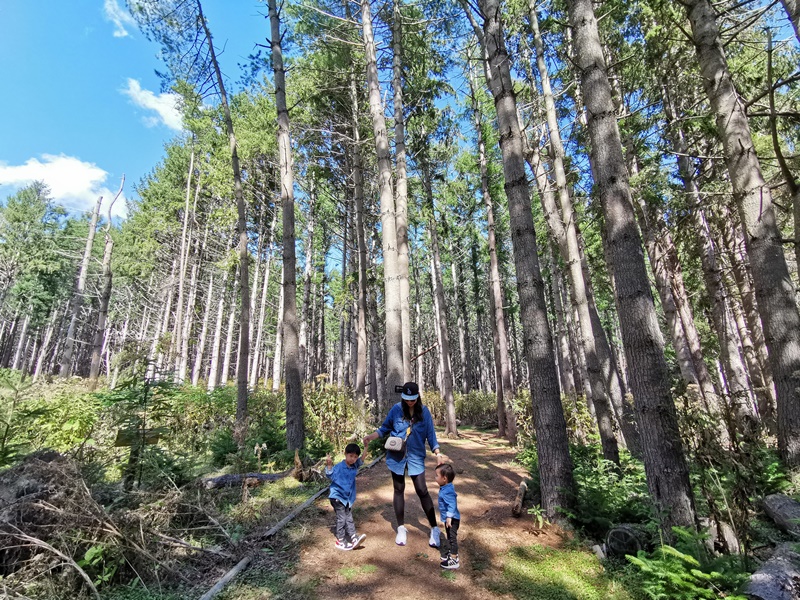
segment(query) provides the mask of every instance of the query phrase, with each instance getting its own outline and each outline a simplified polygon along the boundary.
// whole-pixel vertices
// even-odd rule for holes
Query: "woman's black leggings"
[[[431,527],[437,527],[434,508],[432,500],[427,488],[425,477],[425,472],[411,477],[416,493],[420,499],[422,508],[428,520]],[[398,526],[404,525],[404,511],[405,505],[404,501],[405,479],[405,475],[398,475],[392,472],[392,476],[394,492],[393,499],[393,505],[396,516]]]

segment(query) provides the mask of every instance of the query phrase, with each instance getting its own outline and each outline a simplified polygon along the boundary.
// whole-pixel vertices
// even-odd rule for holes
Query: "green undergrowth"
[[[554,549],[542,546],[535,545],[524,547],[512,547],[506,555],[502,578],[491,583],[489,588],[499,594],[509,594],[518,599],[557,600],[634,600],[637,596],[632,596],[625,587],[608,576],[598,559],[592,554],[584,550],[572,549]]]
[[[342,567],[338,572],[346,581],[352,581],[356,579],[360,576],[375,573],[378,568],[374,565],[367,564],[365,565],[361,565],[354,567]]]

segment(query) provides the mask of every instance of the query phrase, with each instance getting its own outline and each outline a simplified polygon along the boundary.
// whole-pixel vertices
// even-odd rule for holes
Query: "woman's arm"
[[[424,409],[424,416],[426,428],[426,437],[429,445],[432,451],[437,457],[438,464],[441,464],[442,460],[440,456],[440,451],[431,414],[427,406]]]
[[[362,441],[365,449],[370,442],[392,431],[393,413],[395,407],[393,406],[390,410],[381,426],[374,432],[364,437]]]

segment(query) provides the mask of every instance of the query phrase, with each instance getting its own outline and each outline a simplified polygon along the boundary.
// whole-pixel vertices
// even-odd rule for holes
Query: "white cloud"
[[[86,162],[72,156],[44,154],[39,158],[31,158],[21,165],[10,165],[0,161],[0,193],[5,196],[15,193],[19,189],[37,180],[42,181],[49,186],[53,200],[71,212],[82,212],[93,209],[99,195],[104,197],[102,212],[107,215],[108,205],[117,193],[118,187],[112,190],[106,186],[107,172],[93,163]],[[113,207],[112,215],[118,217],[126,217],[125,197],[124,192],[117,200]]]
[[[136,22],[127,10],[123,8],[119,5],[118,0],[104,0],[104,11],[106,18],[112,22],[115,26],[114,37],[125,37],[129,36],[127,27],[136,28]]]
[[[142,88],[138,80],[130,78],[126,81],[128,86],[120,91],[129,97],[135,105],[145,109],[155,111],[158,116],[150,115],[143,120],[149,128],[161,123],[176,131],[182,131],[182,116],[179,108],[179,95],[172,93],[164,93],[158,94]]]

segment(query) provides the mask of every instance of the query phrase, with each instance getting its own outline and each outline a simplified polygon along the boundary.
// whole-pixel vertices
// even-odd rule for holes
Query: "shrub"
[[[588,535],[595,538],[603,538],[612,525],[622,523],[644,523],[650,520],[653,514],[653,510],[647,486],[643,464],[624,451],[620,453],[620,467],[603,458],[600,444],[584,446],[572,446],[570,451],[574,466],[573,473],[577,488],[577,500],[573,521]]]

